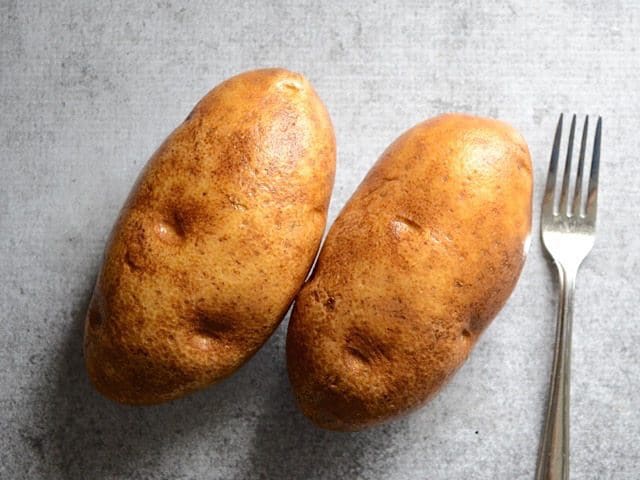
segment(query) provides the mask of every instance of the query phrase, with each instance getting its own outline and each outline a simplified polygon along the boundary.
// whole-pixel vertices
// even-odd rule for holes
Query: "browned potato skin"
[[[190,115],[167,139],[149,161],[127,201],[112,232],[86,320],[84,349],[88,374],[97,391],[116,401],[129,404],[153,404],[174,399],[223,379],[240,367],[268,338],[284,316],[312,264],[323,233],[335,170],[335,138],[329,115],[308,81],[300,75],[280,68],[245,72],[220,84],[199,102]]]
[[[421,123],[403,134],[386,150],[350,200],[330,230],[313,275],[297,297],[287,336],[287,366],[297,401],[305,415],[320,427],[336,430],[358,430],[416,408],[429,399],[463,363],[477,339],[510,296],[523,266],[531,222],[532,169],[527,145],[519,134],[500,121],[450,113]]]

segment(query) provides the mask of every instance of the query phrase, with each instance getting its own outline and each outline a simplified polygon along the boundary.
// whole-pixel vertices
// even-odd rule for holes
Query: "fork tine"
[[[554,202],[554,194],[556,182],[560,144],[562,133],[563,114],[560,114],[555,134],[549,166],[545,191],[543,199],[543,215],[552,215],[555,213],[553,208]]]
[[[586,142],[588,131],[588,124],[589,118],[587,114],[584,122],[579,157],[578,168],[574,191],[572,214],[577,216],[582,214],[582,206],[584,202],[583,175],[584,167],[584,162],[586,147]]]
[[[558,210],[560,215],[567,215],[567,207],[571,175],[571,170],[573,146],[575,133],[576,117],[574,113],[571,123],[565,164],[559,206]]]
[[[593,148],[590,177],[589,180],[589,186],[586,208],[586,215],[589,220],[595,221],[597,205],[597,191],[599,170],[601,143],[602,119],[600,116],[597,122]]]

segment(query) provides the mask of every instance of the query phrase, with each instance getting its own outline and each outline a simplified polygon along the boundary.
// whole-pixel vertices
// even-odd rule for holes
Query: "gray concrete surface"
[[[640,386],[639,253],[640,183],[640,5],[637,1],[519,1],[293,2],[77,2],[0,1],[0,478],[5,479],[489,479],[532,479],[546,395],[554,327],[554,280],[537,235],[540,193],[558,112],[601,114],[605,118],[600,219],[597,244],[579,276],[574,337],[572,424],[572,479],[640,479]],[[430,404],[409,417],[356,435],[317,431],[296,411],[288,386],[283,358],[285,323],[247,366],[221,385],[168,405],[139,409],[114,405],[91,390],[82,365],[81,324],[107,235],[131,184],[147,158],[204,93],[224,78],[247,69],[276,65],[301,71],[309,77],[328,106],[337,130],[339,162],[331,213],[333,219],[384,147],[412,124],[444,111],[463,111],[500,118],[515,125],[529,141],[536,172],[535,231],[530,255],[517,290],[457,376]]]

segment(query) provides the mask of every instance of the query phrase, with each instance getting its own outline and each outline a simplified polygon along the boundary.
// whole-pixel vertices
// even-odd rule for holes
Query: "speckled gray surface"
[[[543,255],[537,233],[538,202],[555,122],[559,111],[600,114],[605,118],[599,234],[595,249],[585,263],[578,282],[574,344],[572,423],[572,479],[640,479],[640,374],[640,290],[640,227],[630,219],[640,217],[640,80],[640,5],[635,0],[573,2],[488,1],[326,2],[253,4],[246,2],[35,2],[3,0],[0,4],[0,477],[4,479],[198,479],[532,479],[550,368],[555,296],[551,271]],[[363,433],[339,434],[316,430],[295,410],[282,361],[286,322],[248,365],[221,385],[168,405],[141,409],[118,406],[98,396],[89,386],[82,364],[81,323],[108,232],[133,181],[146,159],[205,92],[224,78],[247,69],[274,64],[305,72],[326,102],[337,131],[339,162],[331,213],[333,218],[385,146],[402,131],[423,119],[445,111],[464,111],[501,118],[515,125],[529,141],[537,175],[535,229],[530,256],[515,294],[476,347],[467,364],[433,402],[408,418]]]

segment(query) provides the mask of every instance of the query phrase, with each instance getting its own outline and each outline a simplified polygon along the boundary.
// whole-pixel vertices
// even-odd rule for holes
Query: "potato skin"
[[[358,430],[416,408],[429,399],[463,363],[477,339],[510,296],[523,266],[531,222],[532,171],[528,148],[519,134],[500,121],[450,113],[421,123],[404,133],[385,151],[339,215],[327,237],[312,277],[297,296],[287,335],[287,364],[296,399],[304,414],[320,427],[335,430]]]
[[[335,138],[328,112],[307,80],[301,75],[279,68],[246,72],[227,80],[208,93],[152,156],[133,189],[112,231],[85,323],[84,352],[88,374],[97,391],[116,401],[129,404],[152,404],[167,401],[205,387],[232,374],[266,341],[283,317],[313,263],[324,229],[335,170]]]

